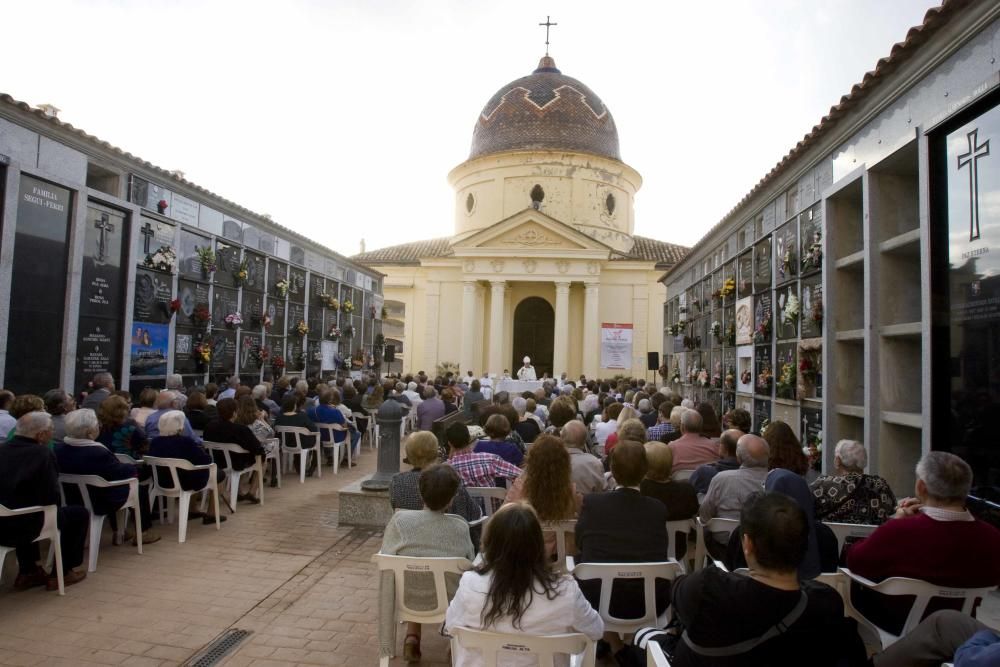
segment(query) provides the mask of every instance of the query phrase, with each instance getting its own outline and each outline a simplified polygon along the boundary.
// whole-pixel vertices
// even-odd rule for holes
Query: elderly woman
[[[108,481],[124,480],[138,477],[138,466],[119,462],[116,456],[103,445],[95,440],[101,428],[96,414],[90,409],[80,409],[65,415],[65,439],[54,448],[59,471],[64,474],[81,475],[96,475]],[[94,513],[107,516],[113,532],[117,533],[117,511],[123,507],[128,499],[129,489],[126,485],[109,488],[90,488],[89,493]],[[150,544],[161,539],[159,534],[152,530],[149,503],[148,486],[139,485],[139,508],[143,544]],[[68,505],[83,504],[76,484],[63,484],[64,491]]]
[[[528,416],[528,400],[522,397],[518,397],[512,400],[512,406],[516,413],[519,421],[514,425],[514,429],[521,437],[523,441],[527,444],[533,443],[541,432],[541,428],[536,420]]]
[[[192,391],[188,397],[183,410],[192,428],[198,431],[204,431],[212,419],[208,412],[208,404],[206,396],[202,391]]]
[[[235,419],[237,412],[238,403],[235,399],[228,398],[217,401],[218,419],[209,423],[204,430],[204,439],[210,442],[233,443],[247,450],[248,454],[230,453],[230,459],[235,470],[240,471],[253,466],[256,458],[263,456],[265,451],[257,437],[248,425],[238,423]],[[254,504],[259,504],[261,500],[250,491],[255,488],[256,472],[241,476],[237,498],[229,498],[232,505],[239,501],[247,501]],[[216,462],[221,469],[227,464],[221,452],[213,453]],[[255,408],[254,400],[248,396],[244,396],[239,401],[245,401]]]
[[[459,475],[450,465],[434,464],[419,472],[418,487],[422,503],[422,509],[397,511],[386,525],[380,554],[422,557],[465,557],[471,561],[475,555],[466,520],[447,513],[462,484]],[[379,632],[382,655],[389,655],[394,647],[388,646],[388,638],[392,636],[393,611],[394,606],[392,573],[383,573],[380,583],[380,620]],[[408,664],[420,660],[421,627],[419,623],[408,622],[404,644],[404,659]],[[418,600],[433,599],[435,595],[433,581],[427,574],[419,578],[418,572],[408,583],[407,595],[412,597],[415,605]],[[458,587],[453,579],[448,582],[451,591]]]
[[[205,465],[213,462],[212,456],[199,444],[190,437],[183,435],[186,423],[185,414],[179,410],[168,410],[159,416],[158,425],[159,436],[152,438],[149,449],[149,455],[155,457],[184,459],[195,465]],[[178,477],[183,490],[195,490],[202,489],[208,481],[208,471],[191,471],[179,470]],[[171,488],[173,483],[169,470],[161,467],[158,472],[159,484],[165,488]],[[209,514],[203,517],[203,523],[207,524],[215,522],[214,505],[209,505]],[[217,467],[217,481],[222,482],[225,478],[225,472]],[[221,516],[219,521],[225,521],[227,517]]]
[[[411,434],[407,437],[404,447],[407,460],[412,467],[410,471],[397,473],[391,480],[389,489],[390,503],[393,509],[419,509],[423,507],[423,501],[419,492],[419,484],[420,472],[438,462],[439,449],[437,439],[431,432],[419,431]],[[460,516],[470,522],[480,519],[483,513],[478,503],[471,497],[463,483],[458,490],[448,512]]]
[[[819,477],[810,485],[815,498],[816,520],[857,524],[880,525],[892,517],[896,509],[896,498],[888,483],[881,476],[865,474],[864,470],[867,462],[867,454],[863,444],[854,440],[841,440],[836,445],[834,462],[835,474]]]
[[[155,404],[158,393],[156,389],[149,387],[145,387],[140,393],[138,399],[138,406],[132,408],[129,417],[139,425],[145,424],[146,419],[156,410]]]
[[[484,426],[484,430],[488,438],[481,440],[475,445],[474,452],[495,454],[513,465],[520,467],[524,458],[523,453],[512,443],[507,440],[511,432],[511,424],[508,418],[499,412],[489,416]]]
[[[147,438],[142,428],[133,420],[129,417],[130,409],[128,403],[121,397],[113,395],[105,399],[100,405],[96,413],[100,424],[100,432],[96,439],[113,453],[118,454],[125,454],[135,459],[141,458],[148,447]]]
[[[611,434],[608,438],[605,444],[605,457],[609,456],[618,442],[628,440],[639,442],[645,442],[647,439],[647,429],[638,417],[638,412],[633,408],[626,406],[621,412],[618,419],[618,426],[616,432]]]
[[[62,389],[54,389],[47,391],[43,398],[45,404],[45,408],[52,418],[53,434],[53,440],[57,442],[62,441],[65,436],[65,430],[64,421],[66,414],[76,409],[75,399]]]

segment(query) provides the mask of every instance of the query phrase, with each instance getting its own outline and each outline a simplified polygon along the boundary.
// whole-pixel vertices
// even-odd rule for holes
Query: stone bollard
[[[404,415],[404,408],[400,403],[394,400],[385,400],[380,407],[375,418],[379,426],[378,466],[375,474],[369,479],[362,482],[361,489],[368,491],[383,491],[388,490],[391,478],[399,471],[401,440],[401,425]]]

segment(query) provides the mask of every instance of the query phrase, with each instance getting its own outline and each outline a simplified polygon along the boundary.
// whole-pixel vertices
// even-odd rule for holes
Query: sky
[[[713,2],[552,0],[545,5],[529,2],[343,0],[339,1],[46,0],[43,14],[35,2],[0,0],[4,24],[23,28],[5,31],[0,67],[0,90],[32,105],[51,103],[62,110],[59,118],[163,168],[180,170],[193,182],[345,254],[355,254],[363,237],[368,249],[453,234],[453,196],[446,174],[468,157],[473,128],[482,106],[501,86],[532,71],[545,50],[543,20],[552,16],[551,53],[563,73],[583,81],[607,103],[619,130],[622,158],[641,173],[645,183],[636,198],[636,234],[691,246],[726,213],[917,23],[934,0],[717,0]]]

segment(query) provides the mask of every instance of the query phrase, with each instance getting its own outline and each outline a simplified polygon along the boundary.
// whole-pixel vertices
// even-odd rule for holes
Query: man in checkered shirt
[[[494,454],[474,452],[466,424],[455,423],[448,427],[445,435],[451,450],[448,462],[460,475],[466,487],[495,487],[499,479],[515,480],[521,473],[521,469]]]
[[[659,441],[662,437],[675,430],[670,421],[670,413],[673,408],[672,401],[665,401],[658,407],[658,414],[657,423],[647,429],[647,440],[654,441]]]

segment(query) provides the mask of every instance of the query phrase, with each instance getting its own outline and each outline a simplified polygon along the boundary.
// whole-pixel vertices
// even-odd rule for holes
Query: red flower
[[[167,200],[161,199],[158,203],[157,205],[159,209],[166,209],[168,206]]]
[[[170,303],[170,309],[171,313],[175,313],[181,309],[181,303],[179,299],[173,299]]]

